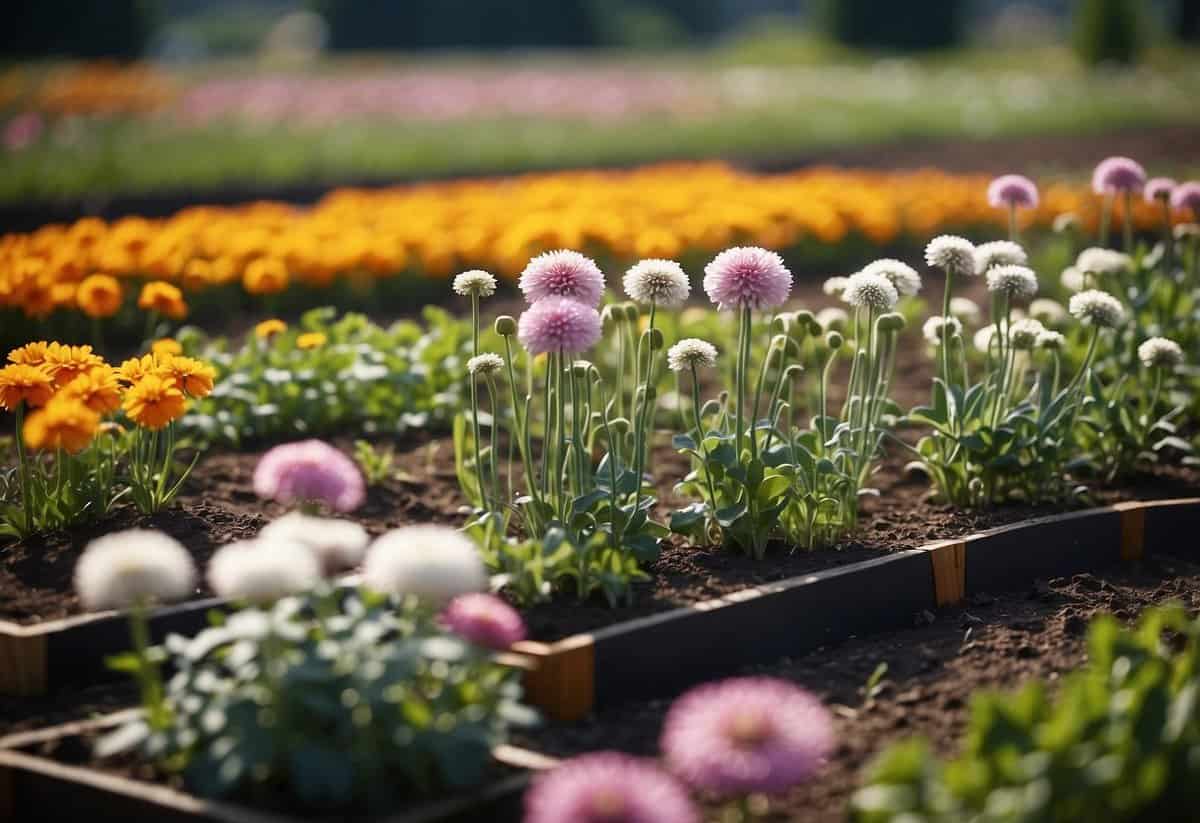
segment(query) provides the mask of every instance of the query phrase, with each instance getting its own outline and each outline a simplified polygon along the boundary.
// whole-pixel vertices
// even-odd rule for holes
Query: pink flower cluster
[[[442,613],[441,618],[446,627],[463,638],[476,645],[495,650],[506,650],[514,643],[524,640],[526,636],[526,627],[519,613],[499,597],[484,593],[470,593],[460,595],[451,600]]]
[[[338,512],[349,512],[361,505],[365,497],[365,483],[360,470],[352,460],[336,448],[320,440],[312,439],[278,446],[268,451],[258,462],[252,481],[257,496],[286,504],[299,503],[321,503]]]
[[[599,341],[602,329],[601,319],[596,307],[602,298],[605,285],[604,275],[594,261],[575,251],[559,250],[545,253],[530,260],[519,280],[519,285],[531,307],[518,318],[517,339],[533,355],[558,352],[575,355],[585,352]]]

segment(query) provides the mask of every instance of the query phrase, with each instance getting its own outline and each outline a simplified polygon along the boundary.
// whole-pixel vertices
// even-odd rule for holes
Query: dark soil
[[[791,680],[816,693],[834,713],[839,743],[831,761],[813,781],[774,803],[771,819],[799,821],[840,821],[865,766],[889,743],[917,735],[926,737],[941,756],[953,755],[965,731],[970,697],[980,689],[1012,689],[1030,679],[1051,683],[1087,662],[1086,629],[1091,617],[1104,611],[1130,622],[1145,608],[1175,599],[1194,612],[1200,609],[1200,565],[1177,558],[1153,558],[1138,566],[1040,581],[1029,589],[996,596],[975,596],[963,607],[914,616],[914,626],[815,650],[802,656],[748,669],[744,674],[767,675]],[[518,744],[555,756],[567,757],[594,750],[614,749],[647,756],[656,756],[663,718],[672,701],[661,699],[609,709],[570,726],[550,726],[522,736]],[[864,685],[880,662],[889,665],[880,693],[871,705],[865,705]]]

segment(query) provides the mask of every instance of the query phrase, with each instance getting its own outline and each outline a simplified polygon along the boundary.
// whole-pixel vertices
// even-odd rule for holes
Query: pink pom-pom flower
[[[526,638],[526,628],[519,613],[499,597],[484,593],[469,593],[460,595],[451,600],[442,613],[441,618],[446,627],[471,643],[490,649],[501,650],[507,649],[513,644]]]
[[[706,684],[688,691],[673,704],[666,717],[660,746],[669,768],[694,788],[724,797],[754,793],[779,794],[812,777],[834,748],[834,731],[830,715],[817,698],[789,681],[764,677],[744,677]]]
[[[721,252],[705,267],[704,288],[711,301],[720,309],[747,308],[761,310],[774,308],[783,304],[789,296],[793,280],[792,274],[778,254],[758,247],[734,247]]]
[[[615,752],[599,752],[585,755],[566,761],[553,770],[536,778],[525,797],[524,823],[700,823],[701,818],[686,790],[677,780],[650,761]]]
[[[519,279],[519,287],[530,304],[535,304],[547,298],[558,297],[568,298],[591,307],[599,306],[605,286],[604,275],[594,261],[578,252],[569,250],[558,250],[544,253],[530,260]]]
[[[1152,203],[1160,201],[1169,202],[1172,196],[1174,190],[1178,184],[1174,179],[1167,177],[1156,177],[1147,181],[1143,190],[1143,195],[1146,202]]]
[[[1172,193],[1171,202],[1172,207],[1179,210],[1190,209],[1197,220],[1200,220],[1200,181],[1188,181],[1178,185]]]
[[[336,511],[343,512],[352,511],[364,502],[365,484],[360,470],[351,459],[334,447],[320,440],[312,439],[277,446],[268,451],[259,461],[255,469],[253,483],[255,492],[259,497],[285,503],[321,503]]]
[[[602,327],[600,315],[594,308],[571,299],[560,297],[547,297],[536,302],[519,317],[517,333],[518,341],[533,355],[556,352],[579,354],[593,347],[600,339]]]
[[[1141,164],[1130,158],[1119,156],[1113,156],[1101,161],[1095,168],[1092,179],[1092,186],[1095,193],[1102,194],[1140,190],[1145,185],[1146,173]]]
[[[996,208],[1020,207],[1027,208],[1037,208],[1039,201],[1039,193],[1036,185],[1030,178],[1017,174],[1005,174],[992,180],[988,186],[987,197],[989,205]]]

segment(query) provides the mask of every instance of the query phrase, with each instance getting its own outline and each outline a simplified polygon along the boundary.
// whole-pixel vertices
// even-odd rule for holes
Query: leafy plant
[[[390,477],[393,471],[394,457],[394,450],[388,445],[377,447],[365,440],[355,440],[354,445],[354,458],[368,484],[373,486],[382,483]]]

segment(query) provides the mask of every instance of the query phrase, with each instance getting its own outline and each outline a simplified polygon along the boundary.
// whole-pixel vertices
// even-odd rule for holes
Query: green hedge
[[[876,0],[818,0],[817,11],[821,25],[831,38],[838,42],[854,47],[920,51],[950,47],[959,43],[962,36],[965,4],[960,0],[921,0],[917,2],[880,2]]]
[[[1106,62],[1127,64],[1135,62],[1140,51],[1142,32],[1141,7],[1144,0],[1079,0],[1075,9],[1074,26],[1074,46],[1079,55],[1086,63],[1095,64]]]

